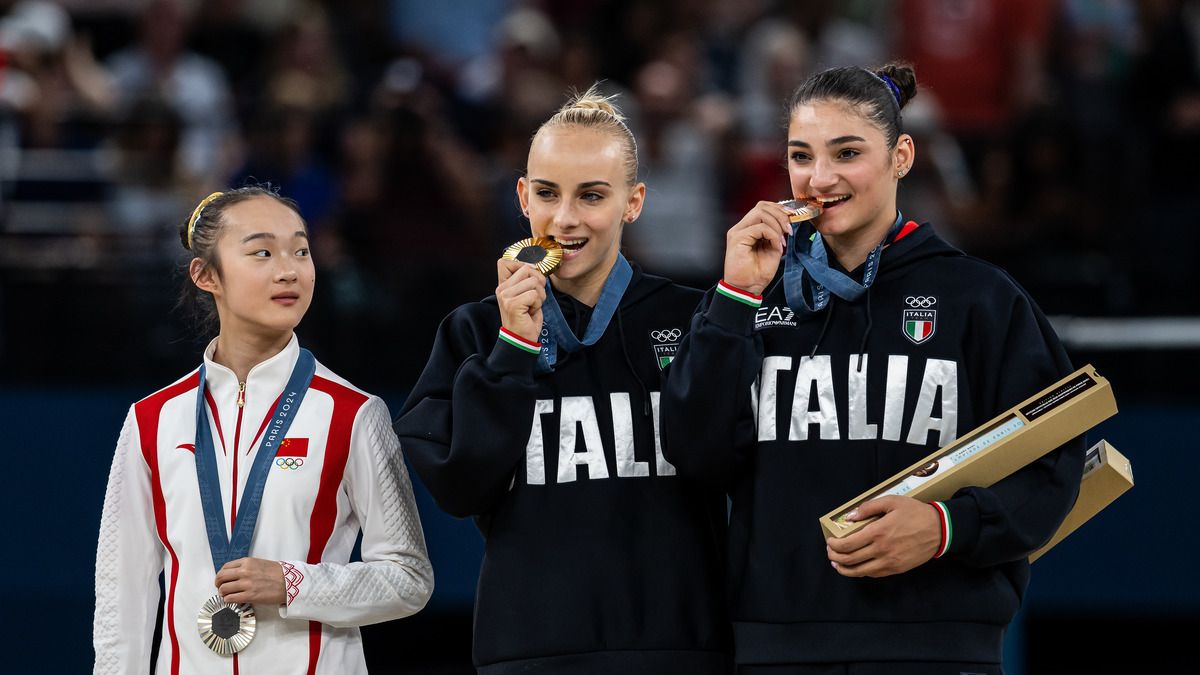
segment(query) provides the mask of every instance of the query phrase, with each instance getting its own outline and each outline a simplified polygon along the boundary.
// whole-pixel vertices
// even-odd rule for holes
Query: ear
[[[518,179],[516,186],[516,191],[522,212],[527,218],[529,213],[529,181],[523,176]]]
[[[646,187],[644,183],[640,182],[631,190],[623,216],[623,221],[628,224],[637,220],[643,207],[646,193]]]
[[[220,292],[220,285],[218,276],[210,265],[206,265],[200,258],[193,258],[189,265],[189,276],[194,284],[201,290],[216,295]]]
[[[915,161],[915,144],[912,137],[908,134],[902,134],[898,137],[896,147],[894,151],[894,168],[898,175],[896,177],[901,178],[910,171]]]

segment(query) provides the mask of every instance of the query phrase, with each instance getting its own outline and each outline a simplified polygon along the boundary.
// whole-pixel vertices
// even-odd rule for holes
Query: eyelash
[[[852,148],[846,148],[841,150],[837,154],[837,159],[850,160],[862,154],[860,150]],[[794,162],[798,163],[810,160],[811,159],[807,154],[800,152],[792,152],[789,158]]]
[[[595,203],[604,199],[604,195],[596,192],[586,192],[581,195],[580,198],[590,203]],[[541,189],[535,192],[536,196],[544,200],[548,201],[557,197],[557,194],[548,189]]]
[[[252,256],[261,258],[266,257],[270,257],[271,255],[269,251],[265,249],[260,249],[251,253]],[[302,248],[297,250],[296,255],[300,257],[308,257],[311,251],[307,248]],[[264,254],[266,255],[259,255]]]

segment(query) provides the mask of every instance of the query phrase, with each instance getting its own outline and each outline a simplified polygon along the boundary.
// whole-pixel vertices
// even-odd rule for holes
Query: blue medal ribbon
[[[568,325],[554,295],[553,289],[548,279],[546,283],[547,298],[543,306],[543,324],[540,335],[541,350],[538,359],[538,372],[544,373],[553,371],[559,346],[569,354],[596,343],[605,332],[615,313],[632,277],[632,267],[622,254],[618,253],[617,259],[604,284],[582,340],[576,337]]]
[[[805,247],[803,238],[793,234],[784,257],[783,285],[789,308],[808,313],[816,313],[825,308],[829,301],[830,293],[852,303],[863,296],[876,277],[882,250],[898,233],[904,219],[899,213],[888,233],[868,255],[861,284],[845,274],[829,266],[828,252],[819,232],[814,232]],[[810,285],[812,298],[811,305],[803,290],[806,283]]]
[[[205,404],[206,371],[204,364],[200,366],[197,399],[195,458],[199,488],[214,569],[218,571],[229,561],[246,557],[249,552],[266,482],[275,453],[295,418],[315,372],[316,360],[308,350],[300,348],[298,359],[276,406],[271,421],[264,432],[241,499],[232,538],[227,535],[215,456],[215,448]]]

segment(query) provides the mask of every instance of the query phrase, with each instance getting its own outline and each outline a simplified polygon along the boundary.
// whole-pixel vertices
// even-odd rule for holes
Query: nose
[[[578,222],[577,216],[573,199],[563,199],[554,211],[552,223],[558,231],[568,230],[574,227]]]
[[[282,283],[295,283],[298,279],[297,261],[294,256],[276,256],[277,264],[275,274],[275,281]]]
[[[838,181],[838,176],[835,168],[829,160],[822,158],[817,158],[812,165],[812,169],[809,180],[813,192],[819,193],[824,192],[836,185]]]

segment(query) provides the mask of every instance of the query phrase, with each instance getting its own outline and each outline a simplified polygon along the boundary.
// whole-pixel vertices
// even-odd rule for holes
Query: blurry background
[[[174,307],[186,259],[177,228],[201,197],[224,186],[270,181],[299,202],[312,231],[319,281],[314,306],[298,333],[329,367],[399,408],[424,363],[438,322],[453,306],[491,293],[497,252],[524,232],[513,192],[533,130],[563,102],[567,89],[600,80],[631,118],[650,195],[642,218],[626,232],[626,253],[653,271],[706,288],[719,277],[723,234],[756,200],[787,198],[782,100],[814,68],[913,61],[924,89],[905,112],[906,128],[917,138],[918,162],[901,187],[901,208],[965,250],[1008,269],[1054,318],[1077,363],[1091,362],[1112,379],[1123,413],[1096,431],[1132,459],[1138,487],[1037,563],[1026,605],[1009,634],[1007,669],[1011,674],[1198,672],[1192,638],[1200,623],[1199,546],[1188,495],[1200,413],[1200,268],[1193,260],[1200,238],[1196,193],[1200,161],[1200,3],[1181,0],[545,0],[209,0],[0,1],[0,443],[7,528],[1,582],[7,672],[89,673],[95,534],[112,451],[127,405],[192,368],[208,335],[197,335]],[[378,673],[468,673],[472,598],[482,541],[471,523],[441,515],[418,483],[419,501],[438,581],[431,607],[414,618],[365,630],[368,660]]]

